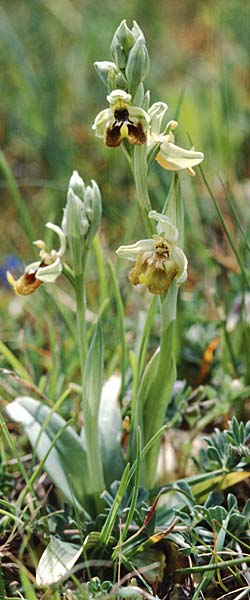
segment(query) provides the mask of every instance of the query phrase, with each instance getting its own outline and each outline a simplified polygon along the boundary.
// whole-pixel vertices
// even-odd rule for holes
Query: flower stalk
[[[153,226],[151,222],[148,217],[148,215],[152,208],[149,196],[148,189],[147,172],[148,174],[147,153],[147,148],[146,144],[141,146],[136,146],[134,149],[133,168],[133,172],[136,189],[136,193],[142,216],[144,224],[145,229],[147,236],[151,237],[153,232]]]
[[[83,272],[75,276],[75,289],[76,307],[77,329],[77,334],[79,350],[79,355],[81,374],[81,379],[83,379],[84,368],[88,347],[87,341],[86,314],[85,284],[85,268]]]

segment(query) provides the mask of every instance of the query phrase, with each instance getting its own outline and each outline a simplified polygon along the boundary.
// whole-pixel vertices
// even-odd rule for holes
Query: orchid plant
[[[193,168],[201,163],[204,157],[203,153],[177,146],[173,132],[177,126],[177,121],[165,122],[168,105],[160,101],[150,105],[150,93],[143,88],[149,69],[149,59],[144,35],[135,21],[131,30],[123,20],[115,32],[111,45],[111,61],[102,61],[95,64],[97,72],[108,91],[107,100],[109,107],[103,108],[94,120],[93,131],[114,152],[124,151],[134,178],[136,200],[140,207],[146,238],[116,249],[118,256],[135,263],[129,275],[131,285],[147,287],[145,302],[149,307],[138,355],[132,354],[131,367],[123,366],[121,376],[122,386],[118,385],[116,394],[107,395],[103,386],[103,354],[104,340],[100,319],[89,346],[86,319],[86,265],[91,245],[100,225],[101,215],[101,195],[96,181],[87,186],[75,170],[70,180],[67,199],[61,227],[48,223],[48,227],[59,236],[60,250],[47,251],[44,241],[34,241],[40,252],[40,260],[28,266],[21,278],[15,281],[12,274],[8,273],[8,280],[17,294],[32,294],[41,284],[54,283],[62,273],[70,282],[75,293],[79,360],[81,370],[83,427],[80,434],[76,433],[72,424],[65,421],[57,412],[63,399],[57,402],[52,411],[40,401],[30,397],[19,397],[7,407],[8,414],[14,420],[22,422],[32,445],[45,469],[66,498],[87,521],[103,508],[102,493],[116,480],[121,481],[122,490],[129,484],[137,468],[141,485],[150,488],[156,484],[156,471],[161,435],[165,426],[165,415],[176,374],[173,339],[176,316],[178,290],[187,278],[187,259],[183,250],[184,230],[182,205],[177,172],[185,170],[194,175]],[[152,206],[148,186],[148,176],[154,159],[164,169],[175,171],[174,184],[161,212],[157,212]],[[147,364],[145,356],[152,317],[150,296],[157,298],[161,324],[161,336],[159,346]],[[127,448],[122,448],[122,410],[125,394],[125,371],[129,367],[133,376]],[[78,558],[80,550],[71,548],[70,565]],[[66,243],[70,251],[71,265],[64,262]],[[43,561],[38,570],[38,581],[44,583],[41,573],[44,566]],[[106,530],[100,533],[105,539]]]

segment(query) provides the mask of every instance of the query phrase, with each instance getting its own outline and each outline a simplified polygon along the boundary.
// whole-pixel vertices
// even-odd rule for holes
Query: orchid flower
[[[131,245],[118,247],[117,254],[121,257],[129,260],[135,262],[135,266],[131,271],[129,275],[129,280],[133,285],[144,284],[152,294],[161,294],[167,291],[175,279],[177,285],[184,283],[187,277],[187,260],[185,254],[176,244],[178,237],[178,231],[167,216],[153,210],[149,212],[149,218],[157,221],[157,234],[151,239],[147,239],[141,240]]]
[[[195,175],[193,168],[202,162],[204,158],[204,153],[195,151],[193,147],[189,150],[184,149],[176,145],[173,130],[177,127],[178,122],[173,120],[169,121],[165,128],[165,132],[161,133],[162,121],[168,108],[166,104],[161,102],[159,102],[154,104],[149,108],[148,113],[150,117],[150,133],[148,136],[148,148],[150,149],[156,144],[160,144],[159,151],[156,157],[157,162],[164,168],[168,170],[175,171],[187,169],[190,174]]]
[[[45,226],[57,233],[60,243],[59,251],[53,249],[49,252],[47,252],[45,244],[43,240],[38,240],[33,243],[40,249],[39,255],[41,260],[32,263],[27,266],[24,273],[18,280],[15,280],[12,274],[8,270],[7,275],[7,279],[17,295],[28,295],[33,293],[43,282],[50,283],[55,281],[62,271],[62,264],[61,260],[66,248],[66,238],[61,228],[52,223],[47,223]]]
[[[98,114],[92,127],[95,131],[96,136],[104,139],[107,146],[114,147],[119,146],[125,137],[131,145],[146,143],[146,135],[149,125],[150,117],[141,107],[130,106],[131,99],[131,95],[123,90],[116,89],[106,97],[111,107],[102,111]]]

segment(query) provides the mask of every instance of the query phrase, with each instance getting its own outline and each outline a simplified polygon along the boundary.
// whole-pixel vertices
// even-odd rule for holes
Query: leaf
[[[25,595],[26,600],[38,600],[38,598],[35,592],[33,585],[27,576],[25,571],[21,568],[19,572],[22,585],[22,590]]]
[[[147,365],[144,371],[139,391],[139,406],[143,411],[143,406],[148,395],[157,369],[159,358],[159,348],[157,348]]]
[[[109,511],[105,522],[100,533],[100,540],[105,546],[110,540],[112,531],[117,515],[122,499],[127,488],[129,475],[130,471],[130,467],[129,462],[125,468],[112,506]]]
[[[99,428],[99,436],[100,448],[102,459],[103,469],[106,486],[109,487],[112,482],[116,480],[120,480],[125,465],[121,449],[121,439],[122,421],[120,408],[118,404],[118,399],[121,383],[120,377],[113,374],[103,387],[101,398],[98,424]]]
[[[71,504],[76,502],[79,508],[86,508],[86,496],[88,493],[88,477],[86,453],[83,448],[79,438],[72,428],[68,426],[56,442],[45,462],[44,467],[51,479],[64,495]],[[22,423],[33,448],[37,444],[36,451],[39,459],[42,460],[52,443],[56,435],[66,424],[65,420],[57,414],[51,412],[49,408],[40,402],[29,397],[23,397],[18,398],[6,407],[6,411],[12,420]],[[46,420],[46,425],[43,432],[42,428]]]
[[[208,473],[207,478],[204,476],[203,482],[198,475],[197,480],[197,484],[194,477],[192,483],[187,479],[192,488],[192,491],[195,496],[198,496],[200,501],[202,501],[212,489],[216,488],[217,489],[223,490],[236,484],[250,476],[250,472],[246,471],[232,471],[234,472],[225,473],[221,472],[219,475],[214,473]]]
[[[53,537],[41,557],[37,568],[36,579],[37,584],[47,586],[57,583],[59,580],[64,579],[69,575],[72,568],[82,552],[82,548],[74,544],[61,541],[57,538]]]
[[[111,277],[111,281],[113,288],[115,301],[116,301],[118,320],[119,332],[119,336],[121,351],[121,372],[122,376],[121,387],[121,396],[123,399],[125,387],[125,378],[127,367],[127,357],[126,336],[125,319],[124,308],[122,299],[117,278],[114,268],[111,262],[109,262],[109,266]]]
[[[90,475],[90,494],[102,491],[105,487],[102,464],[102,460],[99,442],[98,422],[100,402],[102,389],[103,373],[103,335],[101,325],[99,321],[87,356],[84,373],[83,384],[83,404],[84,432],[86,447],[89,473]]]

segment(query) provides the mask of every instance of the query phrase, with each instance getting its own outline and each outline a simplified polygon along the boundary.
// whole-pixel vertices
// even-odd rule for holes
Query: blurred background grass
[[[250,73],[249,40],[250,4],[231,0],[198,0],[146,2],[142,0],[113,1],[67,0],[2,0],[0,8],[0,62],[1,72],[0,145],[13,172],[32,219],[36,237],[44,237],[44,223],[50,220],[60,223],[69,179],[73,169],[77,169],[85,181],[96,179],[102,191],[104,216],[102,232],[104,245],[109,247],[113,256],[116,248],[124,239],[126,229],[137,222],[139,231],[131,230],[128,239],[133,242],[143,233],[139,219],[135,221],[135,199],[131,176],[121,152],[106,148],[102,142],[94,137],[91,127],[97,113],[106,107],[106,90],[98,79],[93,66],[95,60],[110,60],[109,47],[115,29],[124,17],[130,26],[135,18],[145,34],[151,61],[151,69],[146,85],[151,91],[151,101],[163,100],[169,104],[169,119],[174,117],[179,99],[184,92],[176,135],[177,144],[189,147],[189,133],[196,148],[205,152],[205,171],[219,199],[232,232],[235,228],[225,198],[225,192],[218,179],[218,173],[224,179],[237,203],[237,210],[248,232],[250,215],[248,200],[249,188],[250,143],[249,139]],[[183,197],[186,209],[186,242],[190,265],[188,288],[198,284],[197,293],[201,295],[199,307],[205,302],[211,316],[218,317],[211,292],[216,280],[223,295],[223,286],[237,270],[237,265],[217,223],[210,199],[198,175],[193,179],[184,172],[181,176]],[[26,263],[33,257],[5,179],[1,173],[0,256],[3,264],[6,255],[14,253]],[[161,208],[170,184],[170,174],[154,164],[150,184],[154,208]],[[47,291],[36,299],[36,310],[42,310],[49,302],[52,324],[54,317],[52,297],[48,300]],[[25,322],[32,338],[32,299],[29,305],[29,319]],[[7,341],[16,337],[3,328],[3,338]],[[185,318],[191,321],[190,309],[186,309]],[[22,340],[14,343],[22,349]],[[230,262],[228,274],[225,258]],[[237,293],[237,282],[232,293]],[[128,271],[124,268],[124,281]]]

